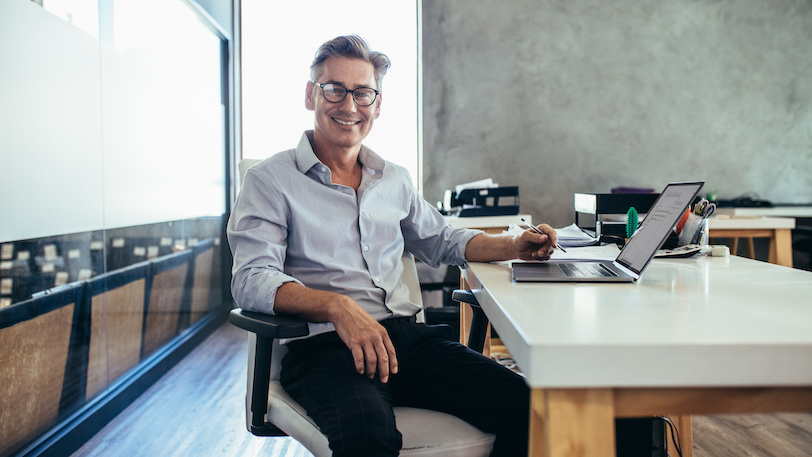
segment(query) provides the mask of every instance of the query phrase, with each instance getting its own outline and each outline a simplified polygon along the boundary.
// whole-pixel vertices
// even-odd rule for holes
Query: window
[[[305,87],[309,77],[309,66],[319,45],[337,36],[354,33],[364,38],[373,50],[384,52],[392,60],[392,67],[384,79],[381,115],[364,143],[383,157],[408,169],[415,184],[419,180],[418,101],[418,2],[411,0],[399,0],[388,2],[357,0],[338,4],[321,0],[302,2],[270,2],[263,0],[242,0],[243,152],[245,158],[263,158],[296,146],[303,131],[313,128],[313,114],[304,107]]]

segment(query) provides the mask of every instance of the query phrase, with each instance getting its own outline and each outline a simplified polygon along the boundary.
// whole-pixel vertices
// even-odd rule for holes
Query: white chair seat
[[[482,432],[459,418],[440,412],[422,409],[397,406],[394,410],[398,430],[402,433],[404,441],[400,456],[484,457],[489,455],[493,445],[494,435]],[[302,444],[317,457],[332,455],[326,438],[301,406],[292,399],[282,388],[278,381],[271,381],[269,392],[269,412],[266,419]]]

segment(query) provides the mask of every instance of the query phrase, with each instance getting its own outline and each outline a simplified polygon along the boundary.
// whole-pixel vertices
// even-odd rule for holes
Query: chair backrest
[[[239,182],[241,188],[244,181],[245,174],[250,167],[262,161],[262,159],[241,159],[238,164],[239,176],[240,180]]]
[[[72,334],[76,325],[75,317],[82,300],[83,283],[75,283],[55,292],[38,296],[0,310],[0,347],[3,353],[0,365],[0,383],[3,387],[3,392],[0,396],[0,455],[7,455],[52,425],[58,418],[63,390],[67,387],[64,382],[69,358],[69,350]]]

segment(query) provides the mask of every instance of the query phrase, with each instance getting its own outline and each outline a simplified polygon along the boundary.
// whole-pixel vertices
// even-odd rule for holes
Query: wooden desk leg
[[[773,235],[770,239],[769,250],[769,262],[780,265],[789,267],[793,267],[792,248],[792,244],[791,229],[775,229]]]
[[[613,395],[611,389],[533,389],[531,396],[531,409],[529,453],[530,457],[615,457],[615,436]]]
[[[730,253],[735,256],[738,252],[738,242],[739,238],[734,236],[731,240]]]
[[[692,432],[692,426],[691,415],[684,414],[672,416],[671,418],[677,430],[678,436],[678,442],[682,451],[682,457],[692,457],[692,449],[693,445]],[[680,455],[675,446],[671,430],[669,427],[666,437],[666,447],[668,455],[672,456],[676,456]]]
[[[754,241],[753,237],[747,237],[746,239],[745,237],[746,245],[746,249],[747,257],[751,259],[755,259],[756,258],[755,254]]]

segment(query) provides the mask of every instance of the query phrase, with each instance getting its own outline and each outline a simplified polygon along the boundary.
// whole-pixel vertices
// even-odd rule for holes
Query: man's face
[[[306,108],[315,112],[315,142],[345,148],[356,147],[369,134],[374,121],[380,114],[381,95],[369,106],[360,106],[355,103],[352,94],[348,93],[342,102],[333,103],[324,99],[321,87],[308,82],[306,97]],[[362,87],[378,89],[374,76],[374,68],[372,64],[359,59],[338,57],[327,59],[324,63],[324,68],[316,83],[327,84],[325,83],[339,84],[350,91]]]

